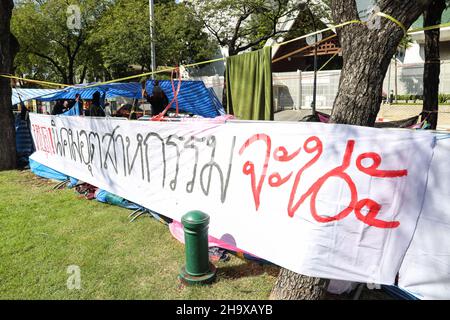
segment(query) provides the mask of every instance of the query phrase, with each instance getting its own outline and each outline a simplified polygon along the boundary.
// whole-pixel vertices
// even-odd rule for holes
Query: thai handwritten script
[[[347,217],[350,213],[354,212],[357,219],[370,226],[381,228],[396,228],[400,226],[400,221],[386,221],[376,218],[381,209],[381,205],[372,199],[359,199],[357,187],[353,179],[346,171],[351,166],[356,140],[348,140],[341,164],[325,173],[319,178],[299,198],[297,194],[301,179],[305,171],[313,167],[323,153],[323,142],[316,136],[311,136],[304,142],[303,147],[291,153],[283,146],[279,146],[272,151],[272,140],[268,134],[255,134],[245,141],[239,151],[239,155],[243,155],[247,148],[258,142],[265,143],[265,155],[261,174],[257,176],[254,162],[250,161],[245,162],[242,169],[243,174],[250,176],[250,182],[256,210],[260,207],[261,202],[260,195],[265,182],[272,188],[277,188],[291,181],[292,183],[287,210],[289,217],[293,217],[301,205],[309,198],[310,210],[311,214],[316,221],[323,223],[341,220]],[[341,179],[347,186],[350,191],[350,201],[347,207],[334,216],[325,216],[318,213],[316,206],[317,196],[322,187],[330,178]],[[409,172],[405,169],[399,170],[379,170],[382,160],[380,155],[374,152],[358,154],[355,162],[357,169],[364,174],[371,177],[388,178],[398,178],[406,176]],[[288,163],[300,155],[302,150],[308,155],[314,156],[296,172],[292,171],[283,178],[279,172],[269,173],[269,164],[273,161]],[[369,159],[373,162],[369,166],[364,166],[364,160]],[[368,210],[366,214],[362,213],[364,208]]]
[[[158,132],[153,131],[131,135],[124,135],[119,133],[120,126],[116,126],[112,131],[106,133],[84,130],[74,130],[64,127],[56,127],[52,121],[52,127],[33,125],[33,134],[37,150],[62,157],[85,165],[93,177],[93,166],[100,170],[107,170],[111,174],[129,176],[136,174],[145,182],[154,183],[152,170],[159,170],[153,176],[162,177],[161,185],[163,189],[167,186],[175,192],[179,184],[180,162],[180,158],[184,153],[193,152],[193,164],[191,177],[184,186],[185,193],[193,193],[194,187],[198,182],[201,191],[208,197],[213,188],[218,188],[221,202],[225,202],[230,181],[232,168],[236,137],[232,137],[230,145],[226,146],[229,150],[228,162],[224,169],[216,160],[217,140],[215,136],[197,137],[193,135],[181,136],[171,134],[166,137],[161,136]],[[207,155],[207,161],[200,162],[199,151],[200,146],[203,153]],[[175,161],[168,161],[167,156],[168,152],[175,152]],[[215,175],[220,183],[212,185],[212,180]],[[173,171],[167,167],[174,163]],[[151,165],[152,160],[157,161],[156,165]]]

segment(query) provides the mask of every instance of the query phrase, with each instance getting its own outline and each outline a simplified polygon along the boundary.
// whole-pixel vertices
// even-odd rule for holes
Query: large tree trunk
[[[11,102],[11,89],[10,80],[0,76],[0,171],[16,168],[17,164],[16,157],[16,149],[15,136],[14,119]],[[18,43],[14,36],[10,33],[10,22],[12,11],[14,5],[13,0],[0,0],[0,74],[11,74],[13,59],[18,50]]]
[[[427,119],[431,126],[431,129],[435,130],[437,126],[438,116],[439,93],[440,71],[440,29],[431,30],[425,31],[425,60],[423,80],[424,85],[423,92],[424,97],[423,106],[424,114],[422,120]],[[426,27],[440,24],[443,11],[445,10],[446,6],[445,0],[433,0],[424,13],[424,27]]]
[[[385,18],[381,18],[381,29],[371,30],[365,25],[359,24],[352,24],[339,29],[338,34],[343,53],[344,64],[341,75],[340,83],[331,118],[331,122],[366,126],[373,126],[381,104],[383,81],[391,59],[404,35],[403,29],[396,24]],[[319,299],[323,297],[326,289],[327,281],[319,278],[313,278],[301,275],[282,269],[271,294],[271,298],[278,299]],[[424,10],[424,4],[428,0],[414,0],[410,1],[396,0],[380,0],[377,4],[383,12],[396,18],[408,29]],[[359,20],[358,11],[355,0],[332,0],[331,8],[335,24],[353,20]]]
[[[275,300],[318,300],[323,299],[325,294],[328,283],[325,279],[309,277],[290,271],[286,269],[281,269],[274,287],[269,298]]]
[[[395,53],[400,42],[404,35],[403,29],[395,23],[386,18],[378,17],[381,21],[380,28],[369,29],[365,24],[352,24],[337,30],[342,50],[344,64],[343,65],[338,93],[334,104],[331,122],[368,126],[373,126],[380,108],[382,97],[382,91],[383,81],[391,59]],[[408,29],[411,25],[423,13],[425,0],[420,1],[384,0],[378,2],[381,11],[394,17]],[[332,12],[335,24],[359,18],[355,0],[332,0]]]
[[[68,72],[68,82],[64,84],[68,84],[72,85],[75,84],[75,75],[74,64],[74,60],[71,60],[73,59],[69,57]]]

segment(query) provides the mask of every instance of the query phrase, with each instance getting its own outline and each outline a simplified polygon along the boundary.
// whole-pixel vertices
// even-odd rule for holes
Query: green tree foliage
[[[15,61],[15,73],[28,77],[72,84],[86,80],[95,81],[120,77],[130,73],[130,66],[138,66],[142,71],[150,69],[150,45],[149,4],[147,0],[19,0],[15,8],[12,21],[12,30],[16,34],[22,48]],[[157,64],[161,66],[172,66],[211,58],[217,50],[217,46],[203,29],[201,22],[196,19],[190,9],[183,3],[176,4],[173,0],[155,0],[156,55]],[[68,19],[71,14],[66,12],[69,5],[79,5],[81,14],[81,30],[68,29]]]
[[[201,20],[204,26],[214,37],[220,46],[228,48],[229,55],[234,55],[246,50],[259,47],[269,39],[285,33],[289,30],[284,29],[285,25],[284,23],[297,18],[299,12],[298,7],[299,1],[281,0],[273,0],[271,1],[263,0],[194,0],[189,2],[191,7],[194,9],[199,20]]]
[[[115,70],[117,76],[123,74],[128,66],[133,65],[140,66],[141,71],[150,70],[150,61],[149,10],[147,0],[118,0],[113,8],[99,21],[93,41],[97,43],[100,49],[100,53],[109,69]],[[202,24],[194,16],[191,10],[183,3],[177,4],[173,1],[163,1],[162,3],[157,1],[155,5],[155,30],[156,62],[157,66],[172,66],[210,59],[218,49],[209,36],[202,28]]]
[[[107,0],[75,0],[69,2],[65,0],[22,0],[17,2],[13,15],[11,25],[13,33],[17,36],[21,49],[15,62],[16,72],[27,76],[36,77],[72,84],[78,81],[82,82],[88,72],[98,73],[97,67],[101,66],[88,41],[99,19],[112,2]],[[68,8],[70,4],[79,6],[81,15],[80,20],[81,30],[69,28],[68,23]]]

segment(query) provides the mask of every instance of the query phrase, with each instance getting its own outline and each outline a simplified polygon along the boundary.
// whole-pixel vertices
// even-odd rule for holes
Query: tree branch
[[[221,39],[219,34],[218,31],[214,30],[210,25],[208,25],[206,21],[203,21],[203,24],[208,30],[217,40],[219,44],[219,45],[223,46],[228,44],[227,43],[225,40]]]
[[[236,41],[238,39],[239,35],[239,30],[243,21],[244,21],[249,17],[251,13],[249,12],[247,12],[239,17],[237,22],[235,26],[233,35],[230,41],[230,47],[235,47]]]
[[[65,81],[67,80],[67,75],[63,68],[52,58],[48,56],[34,51],[30,51],[30,53],[42,58],[43,58],[49,61],[60,73]]]
[[[289,31],[282,30],[284,31],[279,31],[273,32],[269,35],[268,35],[261,37],[260,38],[241,47],[236,48],[236,53],[239,52],[244,51],[259,44],[260,42],[265,41],[277,35],[288,32]]]
[[[76,55],[77,55],[79,50],[83,44],[85,40],[84,36],[83,35],[82,30],[80,30],[80,33],[77,39],[77,42],[74,50],[71,56],[69,57],[73,60],[75,59]]]

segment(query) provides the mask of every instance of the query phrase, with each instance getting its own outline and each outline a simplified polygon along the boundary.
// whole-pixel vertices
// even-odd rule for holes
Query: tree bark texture
[[[373,126],[381,104],[383,81],[391,59],[396,51],[399,44],[404,35],[403,29],[393,22],[385,18],[381,18],[380,29],[370,29],[364,24],[352,24],[341,28],[337,30],[343,52],[344,65],[342,70],[338,93],[335,102],[330,122],[367,126]],[[271,299],[280,299],[291,300],[302,299],[317,300],[324,297],[328,281],[323,279],[304,276],[282,268],[271,294]],[[392,16],[398,20],[408,29],[423,11],[426,0],[403,1],[399,0],[383,0],[378,2],[381,11]],[[332,0],[331,8],[335,25],[352,20],[359,20],[358,10],[355,0]]]
[[[14,169],[17,165],[16,156],[16,145],[15,138],[14,117],[11,102],[11,89],[10,80],[0,76],[0,170]],[[0,0],[0,74],[10,74],[12,69],[13,60],[18,50],[19,45],[15,37],[10,32],[10,22],[12,11],[14,5],[13,0]]]
[[[318,300],[323,299],[326,292],[328,281],[324,279],[305,276],[285,269],[281,269],[278,277],[269,299],[276,300]]]
[[[380,21],[379,28],[371,28],[363,24],[351,24],[338,29],[337,31],[342,49],[343,65],[338,93],[335,101],[331,118],[331,122],[366,126],[373,126],[380,108],[383,82],[391,59],[395,53],[400,42],[404,35],[404,30],[398,25],[385,17],[377,17]],[[400,21],[406,29],[421,15],[429,1],[421,0],[404,1],[400,0],[382,0],[377,3],[381,11]],[[332,0],[332,13],[335,24],[357,19],[360,20],[355,0]]]
[[[423,96],[424,94],[423,109],[424,112],[422,120],[426,120],[431,124],[431,129],[435,130],[437,126],[438,116],[439,93],[440,71],[440,29],[431,30],[425,31],[425,60],[423,80]],[[441,23],[442,14],[446,7],[446,0],[433,0],[424,12],[424,27],[436,25]]]

